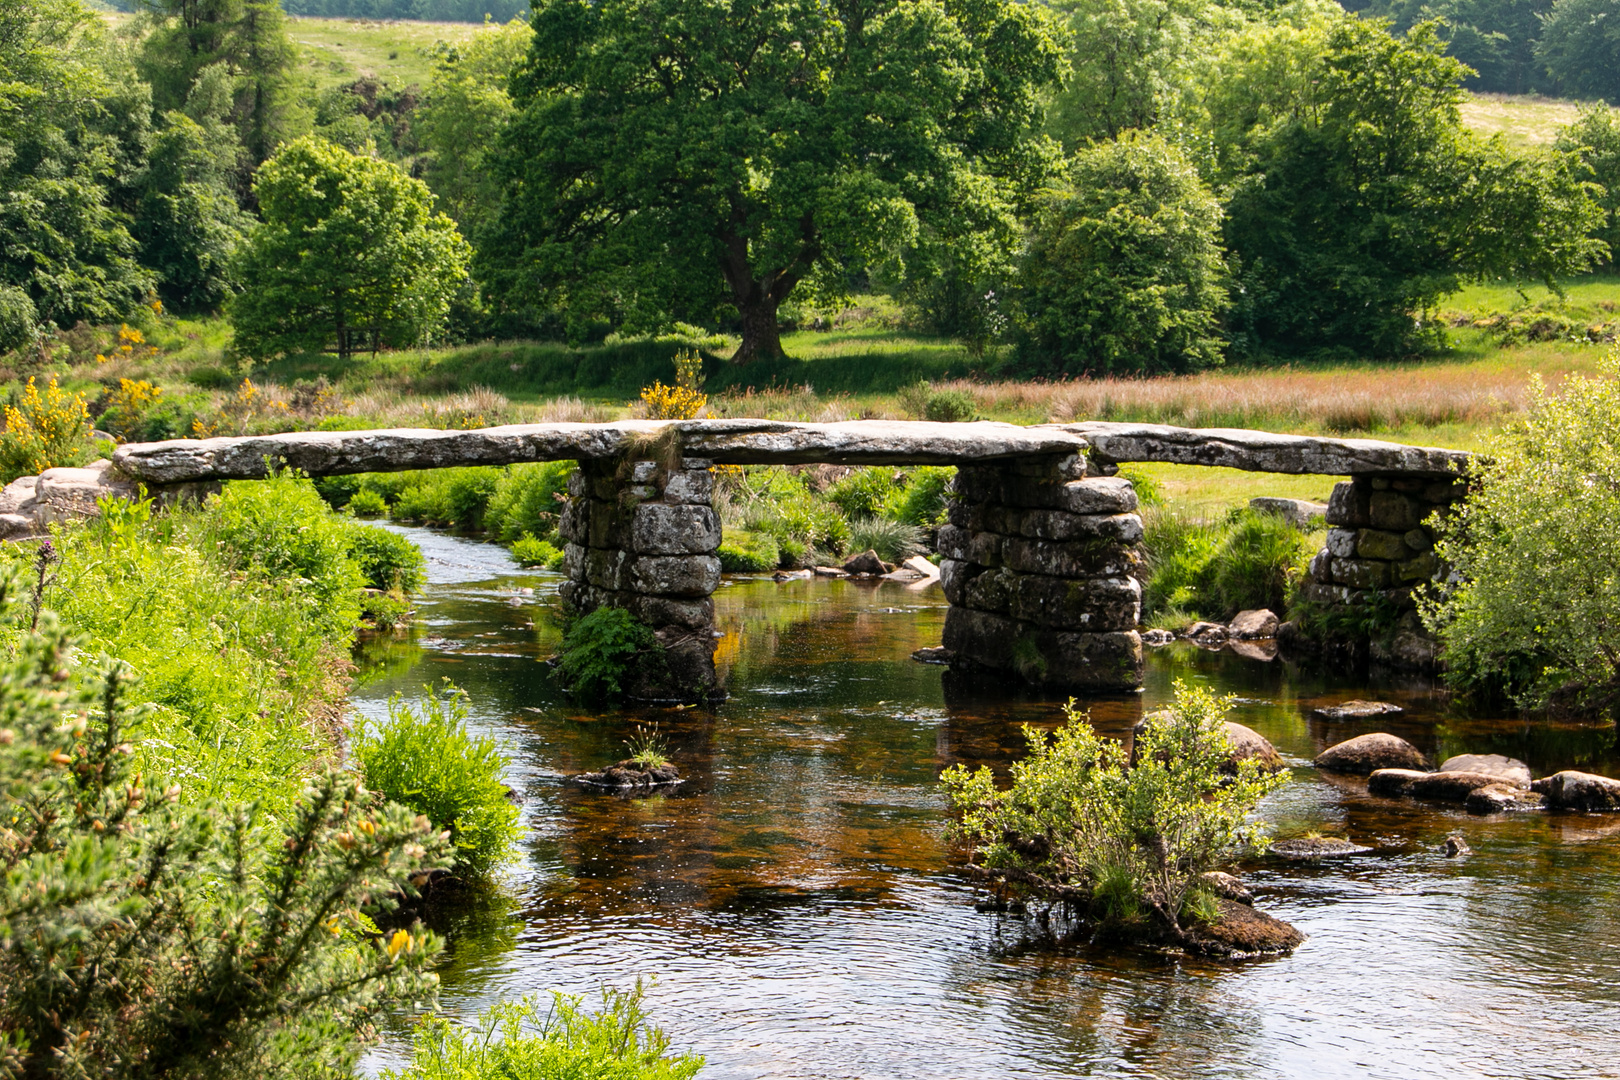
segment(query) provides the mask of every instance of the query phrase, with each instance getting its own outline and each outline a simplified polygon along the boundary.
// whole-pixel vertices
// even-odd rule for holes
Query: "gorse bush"
[[[703,392],[702,357],[695,351],[681,349],[675,357],[676,383],[673,387],[658,381],[643,389],[640,396],[646,416],[650,419],[693,419],[701,414],[707,403],[707,397]]]
[[[387,722],[362,722],[356,726],[352,749],[368,788],[425,816],[435,827],[447,831],[457,867],[472,874],[485,875],[510,857],[518,832],[519,808],[510,801],[504,775],[509,760],[492,737],[469,734],[464,694],[449,684],[440,692],[429,687],[416,709],[403,703],[397,696],[389,701]]]
[[[1620,501],[1620,354],[1609,354],[1598,377],[1567,376],[1555,397],[1533,378],[1530,408],[1522,420],[1508,427],[1470,467],[1470,497],[1438,523],[1437,554],[1454,569],[1456,585],[1440,588],[1419,607],[1426,625],[1441,637],[1448,681],[1460,690],[1504,690],[1525,706],[1543,705],[1556,695],[1570,704],[1611,707],[1620,700],[1620,597],[1620,538],[1613,527]]]
[[[60,390],[54,375],[48,381],[42,393],[31,376],[19,395],[4,407],[5,431],[0,433],[0,483],[7,483],[21,476],[35,475],[50,467],[79,465],[89,460],[92,449],[88,411],[83,397]]]
[[[923,409],[923,419],[935,422],[965,422],[977,419],[977,404],[971,395],[964,391],[956,390],[949,390],[933,394],[928,397]]]
[[[399,1071],[384,1071],[384,1080],[561,1080],[565,1078],[600,1080],[691,1080],[703,1066],[702,1057],[670,1054],[668,1037],[648,1023],[642,1004],[643,991],[639,981],[633,991],[604,990],[601,1010],[586,1012],[579,997],[556,993],[549,1003],[533,996],[497,1004],[482,1014],[476,1027],[459,1027],[440,1017],[424,1018],[414,1035],[411,1063]]]
[[[1208,898],[1196,895],[1200,875],[1222,866],[1247,847],[1263,843],[1260,827],[1249,818],[1258,801],[1283,780],[1250,758],[1229,766],[1230,743],[1222,721],[1233,700],[1178,681],[1172,707],[1156,716],[1139,732],[1131,759],[1121,744],[1095,734],[1085,713],[1065,705],[1066,724],[1050,736],[1026,725],[1029,756],[1011,766],[1011,787],[999,788],[988,766],[971,773],[957,764],[940,777],[957,815],[951,834],[969,843],[985,877],[1009,893],[1060,902],[1079,915],[1121,932],[1186,941],[1186,923],[1210,912]]]
[[[7,722],[0,748],[0,784],[7,805],[0,837],[0,1029],[5,1031],[4,1076],[48,1078],[335,1078],[351,1076],[360,1049],[356,1034],[384,1005],[432,993],[437,940],[415,928],[377,937],[359,907],[388,908],[387,896],[444,845],[425,820],[398,806],[381,806],[346,775],[325,772],[311,780],[281,827],[266,823],[253,807],[210,799],[180,802],[181,784],[138,767],[129,742],[140,735],[140,711],[124,707],[127,666],[79,652],[52,613],[31,603],[32,583],[13,570],[0,575],[0,629],[10,647],[0,653],[0,710]]]
[[[597,700],[616,697],[623,692],[622,681],[636,658],[659,649],[651,629],[622,608],[601,607],[572,621],[565,631],[557,669],[569,691],[582,699]]]

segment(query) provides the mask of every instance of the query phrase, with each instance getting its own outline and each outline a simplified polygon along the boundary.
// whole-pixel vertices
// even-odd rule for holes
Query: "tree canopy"
[[[230,307],[238,351],[255,356],[333,348],[342,358],[362,349],[415,344],[438,329],[447,314],[451,298],[467,277],[469,250],[450,218],[434,210],[431,191],[390,163],[353,153],[309,136],[292,142],[260,169],[256,189],[263,219],[243,248],[239,272],[246,290]]]
[[[736,361],[780,354],[776,308],[807,280],[841,289],[844,274],[880,269],[927,275],[947,250],[970,262],[1015,244],[1018,208],[1050,174],[1055,154],[1036,129],[1041,116],[1038,93],[1058,77],[1062,33],[1046,9],[1009,0],[848,0],[835,6],[800,0],[716,3],[711,0],[536,0],[532,48],[512,81],[518,113],[507,129],[500,164],[507,195],[499,223],[481,237],[481,272],[493,293],[510,304],[543,295],[576,323],[593,318],[631,326],[653,325],[675,316],[704,322],[725,305],[737,310],[743,330]]]

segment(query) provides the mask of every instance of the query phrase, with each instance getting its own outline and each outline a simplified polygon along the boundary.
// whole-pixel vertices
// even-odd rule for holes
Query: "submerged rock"
[[[1441,846],[1441,850],[1447,858],[1452,858],[1472,854],[1472,850],[1461,836],[1453,834],[1447,837]]]
[[[1186,637],[1202,647],[1211,648],[1218,648],[1225,644],[1229,633],[1224,625],[1201,621],[1190,626],[1185,633]]]
[[[1205,955],[1232,958],[1288,954],[1306,940],[1305,935],[1291,924],[1264,913],[1244,903],[1223,897],[1218,899],[1219,917],[1212,923],[1188,928],[1188,950]]]
[[[1388,715],[1401,715],[1405,709],[1391,703],[1371,701],[1357,699],[1344,702],[1337,705],[1314,708],[1311,713],[1318,718],[1331,721],[1338,721],[1364,719]]]
[[[1278,643],[1270,638],[1252,641],[1234,640],[1228,642],[1227,649],[1233,654],[1252,661],[1269,662],[1275,660],[1278,654]]]
[[[1270,851],[1285,858],[1296,859],[1315,859],[1346,856],[1368,852],[1373,849],[1340,838],[1328,837],[1300,837],[1276,842],[1270,845]]]
[[[1620,780],[1574,770],[1565,770],[1531,784],[1532,789],[1543,796],[1547,805],[1555,808],[1589,811],[1620,810]]]
[[[1429,764],[1425,756],[1407,741],[1391,734],[1379,732],[1362,735],[1330,746],[1315,758],[1315,766],[1326,771],[1364,775],[1383,769],[1404,769],[1418,771],[1427,771]]]
[[[952,651],[942,646],[920,648],[912,653],[912,659],[925,664],[948,665],[953,655]]]
[[[1476,755],[1464,754],[1446,759],[1439,768],[1439,772],[1456,772],[1487,775],[1518,788],[1528,788],[1532,780],[1532,775],[1527,765],[1521,761],[1497,754]]]
[[[1175,635],[1168,630],[1158,629],[1152,629],[1141,632],[1140,636],[1142,644],[1147,647],[1161,647],[1171,644],[1175,639]]]
[[[1228,627],[1228,635],[1233,639],[1245,641],[1274,638],[1280,625],[1280,621],[1274,613],[1266,609],[1240,611],[1231,621]]]
[[[1476,788],[1467,795],[1464,804],[1466,810],[1470,813],[1483,815],[1541,808],[1543,800],[1541,795],[1509,783],[1495,783]]]
[[[644,769],[632,759],[625,759],[599,772],[580,774],[574,777],[577,782],[585,786],[616,789],[650,788],[678,784],[682,782],[674,763],[667,763],[654,769]]]

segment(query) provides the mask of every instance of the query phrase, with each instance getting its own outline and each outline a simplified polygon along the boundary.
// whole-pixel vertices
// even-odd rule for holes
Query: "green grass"
[[[303,17],[290,17],[288,34],[300,49],[300,68],[320,89],[346,84],[368,75],[393,86],[427,85],[435,63],[429,53],[439,41],[455,44],[466,41],[483,28],[480,24]]]
[[[1558,128],[1575,120],[1582,104],[1569,100],[1548,98],[1537,95],[1514,95],[1469,93],[1460,108],[1465,126],[1485,135],[1501,134],[1511,145],[1521,148],[1550,145],[1557,135]]]

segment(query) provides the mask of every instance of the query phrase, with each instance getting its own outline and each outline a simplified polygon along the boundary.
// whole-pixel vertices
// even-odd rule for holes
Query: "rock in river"
[[[1228,627],[1228,634],[1232,639],[1244,641],[1275,638],[1280,622],[1277,615],[1266,609],[1240,611],[1232,620]]]
[[[1219,916],[1215,922],[1188,929],[1188,949],[1207,955],[1234,958],[1249,956],[1277,955],[1289,953],[1305,941],[1305,935],[1292,925],[1261,912],[1246,904],[1221,897],[1217,901]]]
[[[1464,805],[1467,812],[1475,814],[1490,814],[1524,810],[1540,809],[1543,801],[1542,796],[1532,791],[1507,783],[1495,783],[1476,788],[1467,795]]]
[[[1427,771],[1429,764],[1425,756],[1407,741],[1391,734],[1379,732],[1362,735],[1336,744],[1326,749],[1315,758],[1316,767],[1327,771],[1365,775],[1381,769],[1399,769]]]
[[[1236,773],[1236,763],[1248,759],[1256,759],[1267,772],[1281,771],[1286,765],[1282,757],[1270,742],[1259,734],[1246,726],[1228,721],[1225,726],[1232,748],[1231,764],[1228,771]]]
[[[582,774],[573,777],[577,782],[587,786],[614,789],[646,789],[682,783],[676,768],[671,762],[653,769],[643,769],[634,759],[625,759],[599,772]]]
[[[1336,721],[1363,719],[1387,715],[1399,715],[1405,711],[1401,707],[1390,703],[1361,700],[1357,699],[1331,706],[1319,707],[1312,710],[1314,716],[1323,720]]]
[[[1413,798],[1432,802],[1465,803],[1471,793],[1478,789],[1503,783],[1499,777],[1488,774],[1452,771],[1429,773],[1405,769],[1381,769],[1371,774],[1368,783],[1369,794]]]
[[[1373,849],[1340,838],[1326,837],[1305,837],[1279,841],[1271,844],[1269,850],[1274,853],[1290,859],[1316,859],[1364,853]]]
[[[880,576],[890,571],[874,551],[869,549],[848,560],[842,567],[845,573],[852,575],[869,575]]]
[[[1565,770],[1533,783],[1531,788],[1543,796],[1548,806],[1585,811],[1620,810],[1620,780],[1573,770]]]
[[[1527,765],[1521,761],[1497,754],[1476,755],[1464,754],[1446,759],[1441,765],[1439,771],[1444,773],[1457,772],[1487,775],[1518,788],[1528,788],[1532,780],[1532,775]]]

